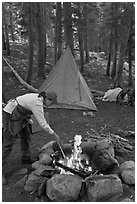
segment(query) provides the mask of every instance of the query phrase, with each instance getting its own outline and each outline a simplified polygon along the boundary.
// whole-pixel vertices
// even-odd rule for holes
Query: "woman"
[[[55,136],[56,140],[59,141],[59,137],[58,136],[52,129],[47,122],[44,116],[44,110],[43,106],[45,105],[47,107],[57,103],[57,96],[55,92],[42,92],[39,94],[35,93],[31,93],[20,96],[15,99],[11,99],[4,108],[3,111],[3,133],[4,137],[3,148],[2,156],[3,168],[2,181],[4,185],[6,183],[5,174],[6,162],[7,158],[11,152],[12,148],[14,144],[15,136],[19,133],[21,140],[21,150],[22,156],[21,160],[23,164],[32,163],[33,161],[31,160],[30,153],[30,131],[29,124],[32,113],[36,119],[43,130],[54,136]]]

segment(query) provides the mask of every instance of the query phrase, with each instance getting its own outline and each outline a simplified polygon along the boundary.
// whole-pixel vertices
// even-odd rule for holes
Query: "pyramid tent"
[[[88,109],[97,111],[97,109],[93,101],[93,96],[86,82],[77,67],[76,63],[69,47],[69,45],[66,50],[55,65],[50,73],[48,77],[43,83],[39,89],[39,93],[42,91],[55,91],[57,95],[58,106],[70,109]]]

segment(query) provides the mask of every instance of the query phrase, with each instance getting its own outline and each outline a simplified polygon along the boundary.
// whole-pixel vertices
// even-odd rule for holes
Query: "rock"
[[[114,148],[112,142],[108,139],[102,139],[101,141],[91,142],[93,141],[83,142],[82,141],[81,148],[82,148],[82,152],[87,154],[89,157],[91,162],[93,162],[97,168],[99,170],[103,173],[108,173],[109,171],[111,172],[115,167],[119,166],[118,161],[113,157],[115,156],[114,152]]]
[[[44,153],[50,155],[54,153],[53,147],[54,143],[57,143],[55,141],[51,141],[49,142],[42,147],[39,151],[39,153]]]
[[[83,112],[83,116],[86,116],[95,117],[95,113],[94,115],[93,112],[89,111],[90,112]]]
[[[16,174],[17,175],[22,175],[25,174],[23,175],[27,174],[28,171],[27,168],[23,168],[19,170]]]
[[[52,176],[55,170],[53,167],[45,165],[40,165],[39,168],[34,171],[34,174],[38,176],[46,176],[44,177]]]
[[[34,171],[33,171],[28,175],[28,179],[31,179],[34,175],[35,177]]]
[[[108,139],[104,139],[102,140],[97,142],[96,147],[96,149],[101,151],[102,150],[107,150],[112,157],[116,156],[115,155],[114,150],[114,148],[111,141]]]
[[[25,185],[28,178],[28,175],[25,175],[24,177],[14,184],[14,187],[24,187],[24,185]]]
[[[135,162],[133,161],[126,161],[120,165],[120,170],[121,172],[128,169],[133,170],[135,169]]]
[[[87,142],[82,142],[80,145],[80,146],[82,149],[82,153],[86,153],[91,159],[92,157],[92,156],[95,151],[96,142],[88,141],[89,142],[85,141]]]
[[[47,154],[43,153],[42,152],[39,156],[40,162],[45,165],[51,165],[53,162],[52,158]]]
[[[24,188],[25,191],[32,192],[33,191],[37,191],[41,183],[47,180],[47,178],[46,177],[42,177],[34,175],[34,173],[31,173],[28,178],[28,179]]]
[[[111,197],[107,199],[105,199],[105,202],[119,202],[120,198],[121,195],[119,194],[120,195],[116,195]]]
[[[34,182],[36,181],[32,180],[29,180],[31,181],[27,182],[24,188],[25,191],[30,192],[37,191],[38,188],[40,184]]]
[[[81,188],[82,184],[82,180],[79,176],[75,175],[63,174],[59,174],[61,175],[55,175],[50,179],[47,182],[47,190],[46,188],[47,195],[51,201],[58,202],[63,202],[76,201],[79,195]]]
[[[46,176],[47,175],[48,176],[53,174],[52,171],[56,170],[51,166],[45,165],[40,162],[41,161],[37,161],[32,164],[33,169],[37,170],[38,171],[33,171],[33,173],[40,176],[41,173],[43,177],[45,175]],[[46,172],[43,172],[44,171]]]
[[[43,202],[41,199],[41,198],[36,197],[34,201],[35,202]]]
[[[125,199],[120,202],[134,202],[134,201],[128,198]]]
[[[122,163],[120,167],[120,171],[122,179],[126,184],[130,185],[134,185],[135,183],[135,163],[132,161],[127,161],[123,163]]]
[[[41,183],[38,189],[38,195],[36,196],[40,197],[46,193],[46,185],[48,178],[47,180]]]
[[[119,166],[117,166],[114,168],[110,171],[109,170],[109,174],[115,174],[120,175],[120,171]]]
[[[50,200],[46,194],[41,196],[41,201],[44,202],[50,202]]]
[[[42,165],[40,161],[35,161],[32,165],[32,166],[34,169],[38,169],[40,165]]]
[[[131,170],[126,170],[121,173],[122,179],[123,181],[129,185],[134,185],[135,183],[135,172],[134,172]]]
[[[107,173],[108,173],[118,166],[119,166],[118,161],[112,156],[108,150],[96,150],[93,155],[92,160],[95,165],[96,165],[97,169],[101,171],[101,172],[106,174]]]
[[[97,175],[92,178],[92,180],[88,180],[86,184],[87,190],[87,194],[90,202],[93,202],[102,201],[110,197],[112,197],[123,193],[123,187],[121,181],[117,175],[112,174],[110,175],[104,175],[106,176],[101,175]]]

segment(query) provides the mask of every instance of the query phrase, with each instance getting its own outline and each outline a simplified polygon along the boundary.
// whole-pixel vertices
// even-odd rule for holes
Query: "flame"
[[[82,136],[80,135],[75,135],[74,140],[74,150],[73,148],[72,153],[69,159],[67,156],[65,160],[60,160],[60,163],[62,163],[69,167],[70,167],[77,170],[83,170],[87,172],[90,171],[92,171],[92,169],[89,165],[89,162],[86,158],[85,163],[85,167],[82,163],[82,155],[81,157],[82,150],[80,146],[82,138]],[[62,174],[66,174],[67,173],[71,174],[73,173],[67,172],[63,169],[61,168],[60,167],[61,171],[60,173]]]

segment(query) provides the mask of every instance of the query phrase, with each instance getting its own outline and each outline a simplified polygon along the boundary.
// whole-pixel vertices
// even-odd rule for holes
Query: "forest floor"
[[[98,111],[94,113],[95,117],[93,118],[89,116],[83,116],[83,111],[79,110],[53,109],[49,109],[48,111],[50,115],[50,124],[53,129],[60,135],[60,138],[63,143],[68,143],[77,134],[84,136],[91,128],[99,133],[104,127],[104,134],[109,132],[115,134],[120,130],[125,131],[135,131],[135,107],[126,105],[122,105],[115,103],[104,102],[95,97],[95,103],[98,109]],[[17,138],[12,152],[7,161],[8,165],[7,170],[8,185],[2,187],[2,202],[34,202],[36,195],[25,192],[23,188],[16,188],[14,185],[22,176],[16,173],[21,169],[27,167],[31,171],[30,166],[26,166],[21,164],[20,158],[21,154],[20,151],[19,138]],[[83,75],[88,84],[90,89],[94,89],[100,91],[106,91],[111,87],[109,86],[113,83],[112,79],[105,76],[105,71],[106,61],[102,60],[101,62],[92,62],[88,65],[85,66],[85,70]],[[3,69],[2,84],[4,93],[7,101],[8,100],[13,97],[24,94],[28,91],[22,86],[14,75],[3,61]],[[27,46],[20,44],[13,44],[11,48],[11,57],[3,56],[9,61],[12,66],[18,73],[24,79],[26,69],[27,61]],[[40,131],[31,135],[31,147],[32,157],[36,158],[38,154],[38,149],[48,142],[55,139],[48,136],[50,135],[45,135],[44,131]],[[131,136],[125,138],[130,141],[130,143],[133,147],[133,152],[129,155],[119,155],[116,157],[119,163],[129,160],[135,161],[135,137]],[[132,200],[135,200],[135,186],[129,186],[125,184],[124,187],[124,191],[123,195],[121,199],[128,198],[132,198]],[[37,80],[36,73],[36,63],[34,63],[34,69],[32,81],[32,85],[38,89],[42,82]],[[123,85],[126,86],[127,75],[124,75],[124,81]],[[52,64],[52,54],[50,53],[48,59]]]

